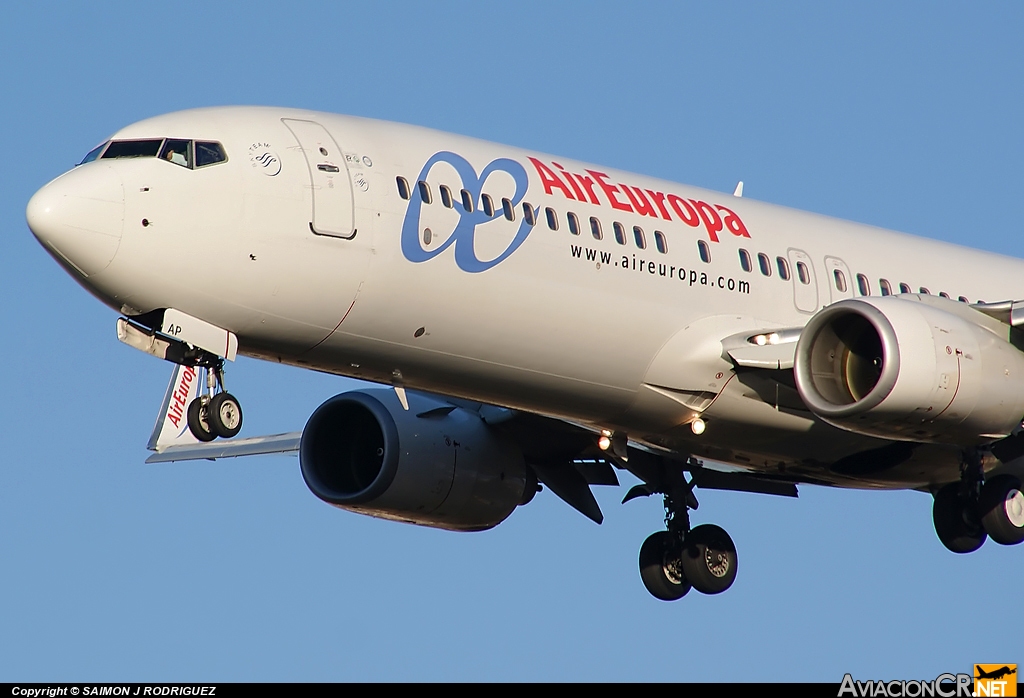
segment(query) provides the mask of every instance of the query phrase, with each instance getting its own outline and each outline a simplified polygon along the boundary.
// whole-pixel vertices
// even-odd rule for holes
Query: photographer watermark
[[[963,673],[944,673],[932,680],[877,680],[857,681],[848,673],[844,675],[837,697],[866,698],[1008,698],[1017,696],[1017,664],[974,664],[974,675]]]

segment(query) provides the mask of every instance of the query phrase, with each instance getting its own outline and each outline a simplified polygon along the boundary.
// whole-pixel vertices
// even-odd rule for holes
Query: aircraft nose
[[[122,236],[124,213],[124,190],[121,177],[106,163],[90,163],[71,170],[43,187],[30,199],[26,211],[26,218],[31,231],[46,249],[80,271],[85,277],[96,274],[108,266],[116,254]]]

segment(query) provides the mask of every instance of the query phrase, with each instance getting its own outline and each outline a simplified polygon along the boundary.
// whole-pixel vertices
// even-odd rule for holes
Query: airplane
[[[916,490],[933,494],[933,524],[941,544],[957,554],[975,551],[989,538],[1008,546],[1024,541],[1024,261],[752,200],[741,191],[717,192],[411,125],[287,108],[218,106],[148,118],[118,131],[30,198],[25,216],[32,233],[67,274],[117,313],[117,336],[125,344],[175,364],[149,445],[152,462],[297,452],[302,476],[315,497],[344,510],[457,532],[491,529],[544,487],[598,524],[604,517],[590,487],[619,484],[619,470],[639,478],[622,500],[658,495],[665,507],[665,527],[645,540],[638,555],[641,581],[660,600],[725,592],[735,581],[738,551],[728,532],[713,523],[690,524],[700,488],[795,497],[798,485]],[[312,413],[301,432],[241,438],[242,404],[225,389],[225,365],[239,354],[381,384],[332,396]]]
[[[989,673],[979,667],[976,667],[976,679],[990,679],[997,680],[1009,675],[1016,673],[1016,667],[1012,668],[1009,666],[1004,666]]]

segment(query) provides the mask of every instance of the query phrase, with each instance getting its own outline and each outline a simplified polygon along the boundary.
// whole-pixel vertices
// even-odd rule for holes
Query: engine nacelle
[[[474,412],[416,393],[408,393],[409,410],[404,410],[393,390],[372,389],[342,393],[327,400],[311,415],[302,433],[299,454],[301,471],[306,484],[317,497],[340,508],[387,519],[452,530],[471,531],[489,529],[502,521],[520,504],[527,502],[535,490],[518,446],[499,435]]]
[[[819,418],[841,428],[868,435],[905,441],[969,444],[980,444],[1008,435],[1024,417],[1024,355],[1009,342],[1010,328],[962,303],[941,298],[917,295],[902,297],[868,297],[841,301],[818,312],[802,331],[796,350],[794,372],[797,388],[804,402]]]

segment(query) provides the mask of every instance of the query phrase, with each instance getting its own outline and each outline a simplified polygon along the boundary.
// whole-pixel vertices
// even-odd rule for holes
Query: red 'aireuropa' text
[[[569,200],[588,202],[595,205],[603,205],[598,190],[613,209],[645,216],[670,220],[674,217],[692,227],[704,226],[712,243],[719,241],[718,233],[727,230],[735,236],[749,238],[750,234],[737,214],[727,207],[694,199],[685,199],[677,195],[628,185],[623,183],[613,184],[606,173],[587,169],[584,174],[570,173],[557,163],[551,162],[555,170],[535,158],[530,157],[545,189],[545,194],[550,195],[556,190]]]
[[[182,373],[175,390],[172,394],[167,413],[167,419],[173,423],[176,428],[180,428],[180,422],[185,417],[186,405],[190,392],[192,383],[196,377],[195,370],[191,367],[186,367]]]

